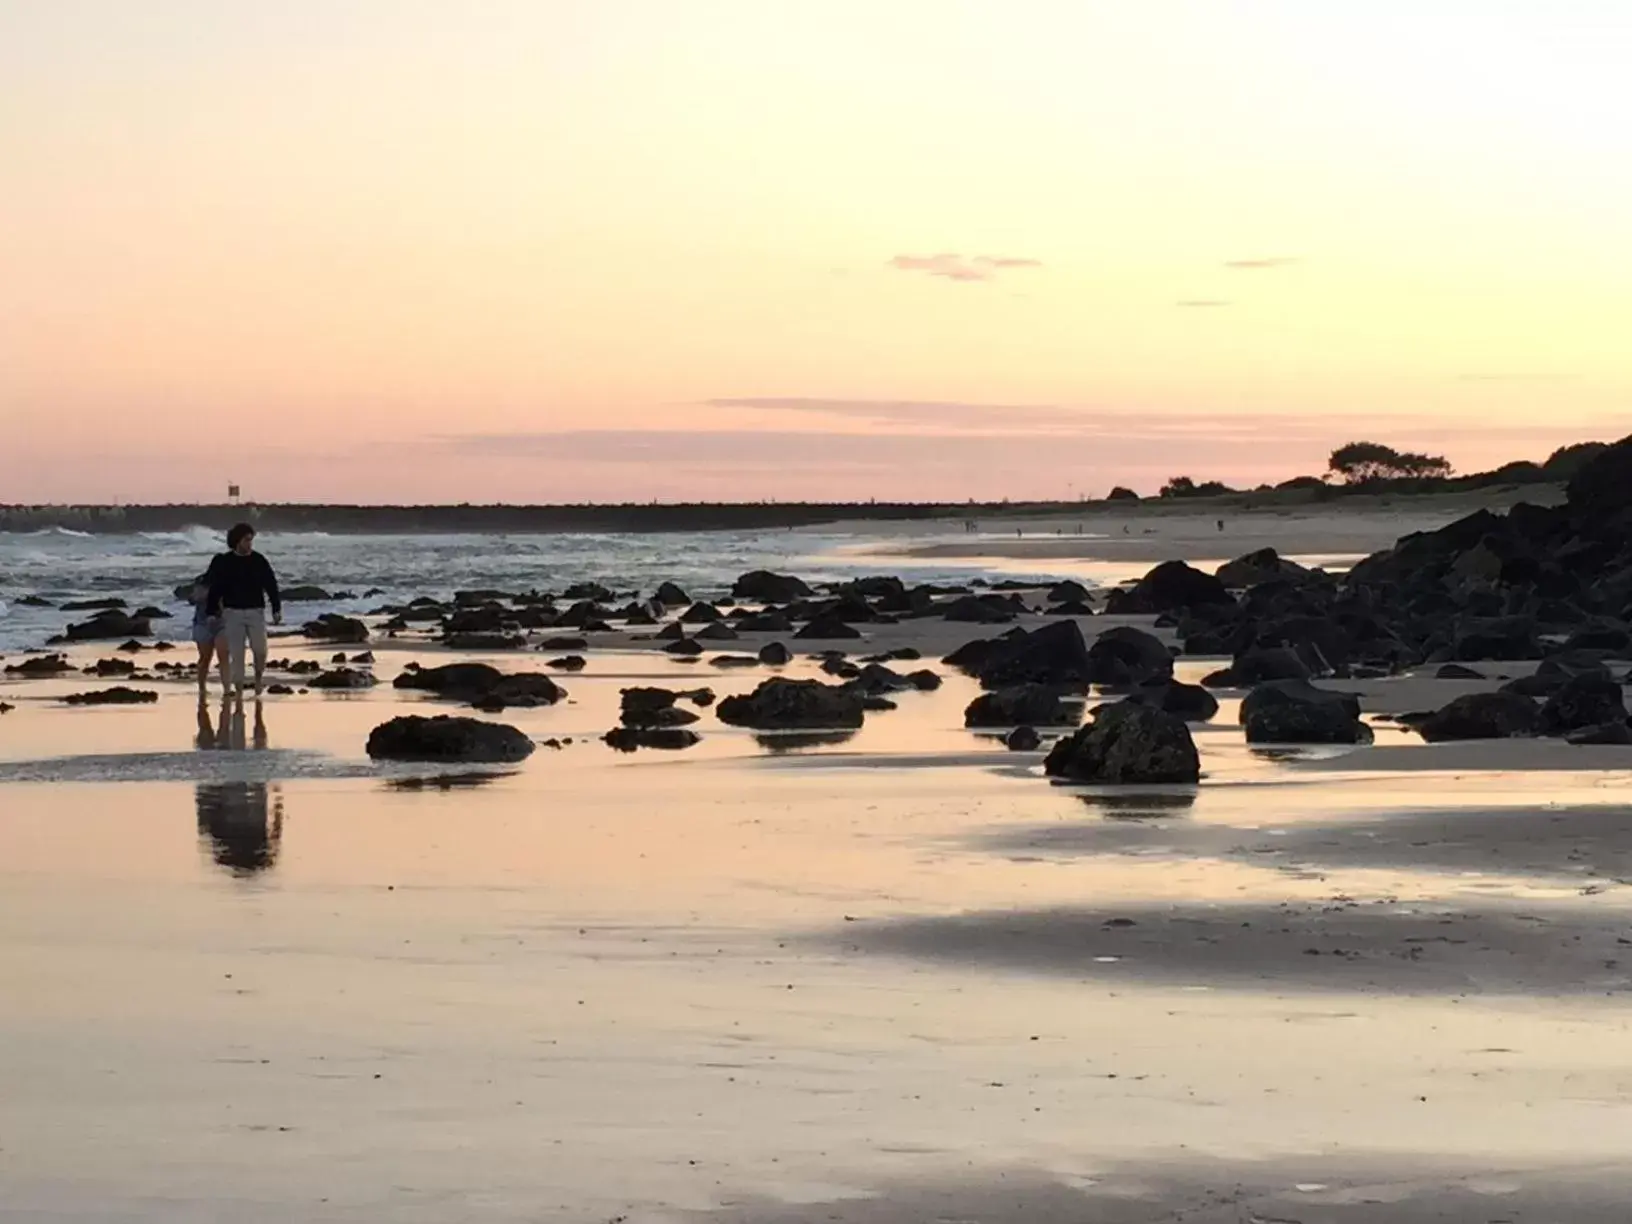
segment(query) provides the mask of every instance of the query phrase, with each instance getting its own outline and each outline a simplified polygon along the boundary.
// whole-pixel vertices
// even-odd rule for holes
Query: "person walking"
[[[212,656],[217,662],[220,679],[224,693],[229,687],[228,658],[227,642],[219,616],[210,615],[208,609],[209,579],[207,574],[203,574],[194,580],[191,599],[194,609],[191,632],[192,639],[198,649],[198,686],[201,702],[206,691]]]
[[[227,535],[228,551],[215,557],[208,570],[207,613],[220,616],[227,643],[232,682],[241,695],[245,683],[244,669],[246,646],[254,655],[254,687],[257,695],[261,694],[267,655],[266,607],[270,605],[273,624],[282,624],[282,606],[277,581],[271,565],[264,556],[254,551],[255,530],[249,523],[239,523]]]

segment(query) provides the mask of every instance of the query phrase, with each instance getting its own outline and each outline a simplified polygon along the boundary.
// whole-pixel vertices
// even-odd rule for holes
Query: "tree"
[[[1444,479],[1450,476],[1453,467],[1444,457],[1412,452],[1401,452],[1383,444],[1356,440],[1332,451],[1329,461],[1329,471],[1351,485],[1363,485],[1381,480],[1402,479]]]
[[[1107,497],[1107,501],[1116,501],[1139,500],[1139,496],[1135,491],[1123,486],[1116,486],[1111,489]]]
[[[1196,488],[1195,482],[1190,476],[1177,476],[1168,480],[1160,489],[1159,496],[1163,498],[1176,498],[1193,496]]]

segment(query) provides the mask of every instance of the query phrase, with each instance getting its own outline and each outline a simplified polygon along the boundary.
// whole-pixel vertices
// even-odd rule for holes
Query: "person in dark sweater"
[[[282,606],[276,577],[266,557],[254,551],[255,530],[250,524],[239,523],[227,535],[228,551],[215,557],[208,570],[207,615],[219,616],[227,640],[229,664],[234,684],[241,694],[244,684],[245,647],[254,653],[254,692],[261,693],[267,654],[266,608],[269,604],[274,625],[282,623]]]

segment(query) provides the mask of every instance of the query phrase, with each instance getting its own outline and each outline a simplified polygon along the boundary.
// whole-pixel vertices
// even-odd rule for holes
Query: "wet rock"
[[[1621,685],[1611,678],[1587,675],[1575,677],[1566,681],[1561,688],[1546,700],[1539,711],[1537,733],[1546,736],[1565,735],[1610,723],[1626,721],[1627,715]]]
[[[50,609],[55,606],[49,601],[38,595],[28,595],[16,600],[18,606],[25,607]],[[190,594],[190,586],[188,589]]]
[[[540,673],[506,674],[487,664],[466,662],[431,668],[417,668],[405,671],[393,681],[394,688],[431,692],[444,699],[474,704],[479,701],[526,707],[555,704],[567,694],[547,676]]]
[[[1632,727],[1624,719],[1572,731],[1565,738],[1569,744],[1584,746],[1625,746],[1632,745]]]
[[[1057,617],[1061,616],[1084,617],[1094,615],[1093,609],[1085,603],[1077,601],[1070,601],[1045,608],[1044,615]]]
[[[1361,711],[1359,696],[1353,693],[1321,689],[1304,680],[1289,679],[1267,682],[1254,687],[1242,701],[1238,717],[1243,726],[1260,711],[1283,706],[1327,706],[1338,712],[1326,717],[1333,724],[1340,721],[1359,722]]]
[[[1307,568],[1282,558],[1274,548],[1264,548],[1244,555],[1220,566],[1215,575],[1225,587],[1243,590],[1266,583],[1289,579],[1297,580],[1311,573]]]
[[[90,667],[85,669],[86,674],[103,678],[126,677],[134,675],[138,666],[130,660],[111,658],[100,660]]]
[[[760,660],[754,655],[720,654],[711,657],[708,661],[711,666],[724,669],[742,669],[760,666]]]
[[[1087,603],[1090,597],[1090,592],[1082,583],[1072,580],[1065,580],[1050,587],[1046,594],[1047,601],[1057,604],[1067,603]]]
[[[1247,742],[1255,744],[1361,744],[1373,742],[1374,734],[1369,726],[1358,719],[1345,703],[1326,699],[1333,695],[1321,693],[1321,700],[1305,700],[1289,699],[1258,703],[1243,720]],[[1283,696],[1297,682],[1281,682]]]
[[[291,686],[281,683],[273,683],[267,687],[266,692],[270,695],[280,696],[293,695],[295,691]]]
[[[860,727],[864,719],[864,704],[862,694],[840,686],[830,686],[814,680],[794,680],[777,677],[765,680],[750,695],[726,697],[719,703],[718,712],[722,722],[763,730]]]
[[[1452,648],[1454,659],[1460,661],[1488,661],[1537,659],[1543,656],[1537,626],[1532,618],[1521,616],[1470,619],[1460,630]]]
[[[1011,751],[1020,752],[1028,752],[1037,750],[1041,746],[1042,740],[1041,735],[1035,728],[1028,726],[1019,726],[1010,731],[1004,739],[1005,747]]]
[[[1170,678],[1150,681],[1134,686],[1130,692],[1128,699],[1152,706],[1191,722],[1207,721],[1216,715],[1219,707],[1216,698],[1201,686],[1183,683]]]
[[[1007,598],[993,595],[981,596],[970,595],[956,599],[940,608],[943,618],[950,622],[996,624],[1013,622],[1023,609]]]
[[[99,613],[88,621],[69,625],[59,640],[69,642],[108,640],[148,637],[152,634],[151,624],[148,620],[131,616],[116,610],[107,610]]]
[[[676,727],[640,727],[620,726],[607,732],[602,738],[607,745],[621,752],[633,752],[642,748],[662,750],[680,750],[691,747],[700,742],[700,734],[688,729]]]
[[[791,661],[792,652],[785,644],[778,642],[772,642],[762,646],[757,655],[758,661],[764,664],[772,666],[779,666],[784,665]]]
[[[28,658],[17,664],[9,664],[3,669],[6,674],[15,675],[27,678],[40,678],[56,676],[73,669],[63,655],[52,654]]]
[[[315,585],[297,585],[280,590],[281,596],[284,603],[312,602],[330,602],[334,597],[324,589]]]
[[[1311,670],[1296,650],[1287,646],[1253,647],[1237,656],[1230,669],[1234,687],[1246,687],[1281,680],[1308,680],[1311,676]]]
[[[158,692],[132,689],[124,686],[116,686],[107,689],[70,694],[62,699],[66,705],[81,706],[151,704],[158,701]]]
[[[590,581],[578,583],[568,587],[562,594],[562,598],[569,601],[580,601],[597,602],[608,601],[614,598],[614,592],[602,584]]]
[[[694,658],[703,654],[705,649],[702,644],[693,639],[682,638],[670,642],[662,648],[664,652],[673,656]]]
[[[544,652],[563,651],[583,651],[589,648],[588,640],[584,637],[572,636],[554,636],[546,639],[539,644],[537,649]]]
[[[518,634],[480,633],[462,633],[449,635],[444,639],[444,643],[450,650],[469,652],[512,651],[524,649],[527,644],[525,637]]]
[[[146,605],[136,610],[133,614],[136,619],[156,620],[173,618],[171,613],[152,605]]]
[[[1050,624],[1034,632],[995,641],[978,666],[978,677],[983,688],[993,690],[1031,683],[1081,690],[1093,681],[1095,665],[1079,628],[1075,622],[1066,620]],[[967,646],[947,658],[955,667],[964,665],[955,658],[970,651]]]
[[[582,671],[587,665],[586,659],[579,655],[567,655],[545,662],[547,667],[557,670],[569,672],[575,672]]]
[[[366,642],[369,637],[368,628],[360,619],[329,613],[303,624],[302,631],[309,639],[337,643],[355,643]]]
[[[1435,678],[1442,680],[1485,680],[1484,674],[1476,670],[1457,663],[1445,663],[1435,672]]]
[[[315,676],[309,682],[309,687],[324,691],[359,690],[373,687],[378,683],[375,677],[369,672],[342,666]]]
[[[103,611],[122,610],[128,606],[124,599],[115,597],[106,597],[64,602],[59,609],[66,612]]]
[[[814,595],[810,587],[797,577],[776,574],[768,571],[758,570],[741,575],[733,585],[731,593],[734,599],[766,604],[784,604]]]
[[[1210,604],[1233,605],[1235,600],[1221,580],[1181,561],[1167,561],[1153,568],[1130,589],[1113,591],[1107,600],[1107,611],[1113,614],[1155,614]]]
[[[1095,708],[1090,723],[1057,742],[1043,762],[1046,775],[1078,782],[1118,784],[1167,783],[1193,783],[1199,780],[1199,757],[1187,724],[1180,718],[1146,705],[1126,701]]]
[[[722,620],[725,615],[711,603],[703,602],[698,602],[691,605],[679,618],[680,622],[684,624],[706,624]]]
[[[1081,720],[1082,707],[1079,701],[1066,702],[1058,689],[1038,684],[1022,684],[982,694],[971,702],[965,710],[964,726],[972,728],[1009,727],[1031,724],[1074,726]]]
[[[454,761],[478,763],[515,762],[530,756],[534,749],[532,740],[513,726],[473,718],[442,715],[431,718],[412,715],[394,718],[374,728],[367,741],[367,754],[374,759],[418,761]]]
[[[1171,652],[1157,637],[1142,630],[1128,626],[1118,626],[1099,634],[1087,652],[1092,683],[1108,689],[1122,690],[1138,685],[1169,678],[1173,667]]]
[[[654,599],[665,607],[684,607],[689,605],[693,602],[684,590],[673,582],[665,581],[659,585],[654,595]]]
[[[1535,735],[1540,717],[1535,701],[1516,693],[1498,692],[1466,695],[1458,698],[1418,723],[1415,728],[1428,742],[1522,737]]]
[[[798,640],[837,640],[860,639],[863,635],[849,624],[839,620],[823,617],[811,621],[794,635]]]
[[[706,625],[694,635],[694,640],[705,641],[734,641],[739,640],[740,635],[726,623],[722,621],[717,621]]]
[[[747,615],[737,620],[735,627],[741,632],[763,632],[790,633],[794,631],[794,623],[787,615],[780,611],[768,610],[760,613]]]

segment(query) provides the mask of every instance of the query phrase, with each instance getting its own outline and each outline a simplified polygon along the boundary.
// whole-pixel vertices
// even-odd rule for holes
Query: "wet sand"
[[[361,754],[369,727],[425,703],[393,690],[270,698],[239,713],[169,684],[155,706],[70,710],[53,701],[89,678],[1,684],[0,855],[0,1216],[22,1220],[274,1220],[873,1221],[1530,1222],[1625,1219],[1624,1137],[1632,1120],[1625,998],[1632,979],[1632,751],[1546,743],[1427,746],[1385,721],[1364,750],[1252,751],[1241,741],[1233,699],[1196,736],[1206,776],[1198,787],[1119,790],[1050,786],[1039,762],[960,725],[975,684],[953,674],[939,693],[906,693],[853,736],[812,741],[725,728],[706,711],[696,749],[620,756],[593,739],[614,723],[618,686],[643,681],[744,691],[768,673],[681,664],[623,638],[562,681],[570,701],[502,716],[533,736],[575,739],[511,769],[377,768]],[[1468,686],[1412,677],[1355,685],[1373,715],[1441,703]],[[932,622],[873,628],[853,652],[919,642],[928,656],[989,630]],[[382,677],[431,648],[375,644]],[[539,667],[539,655],[505,655],[505,668]],[[1190,680],[1216,663],[1185,659]]]

